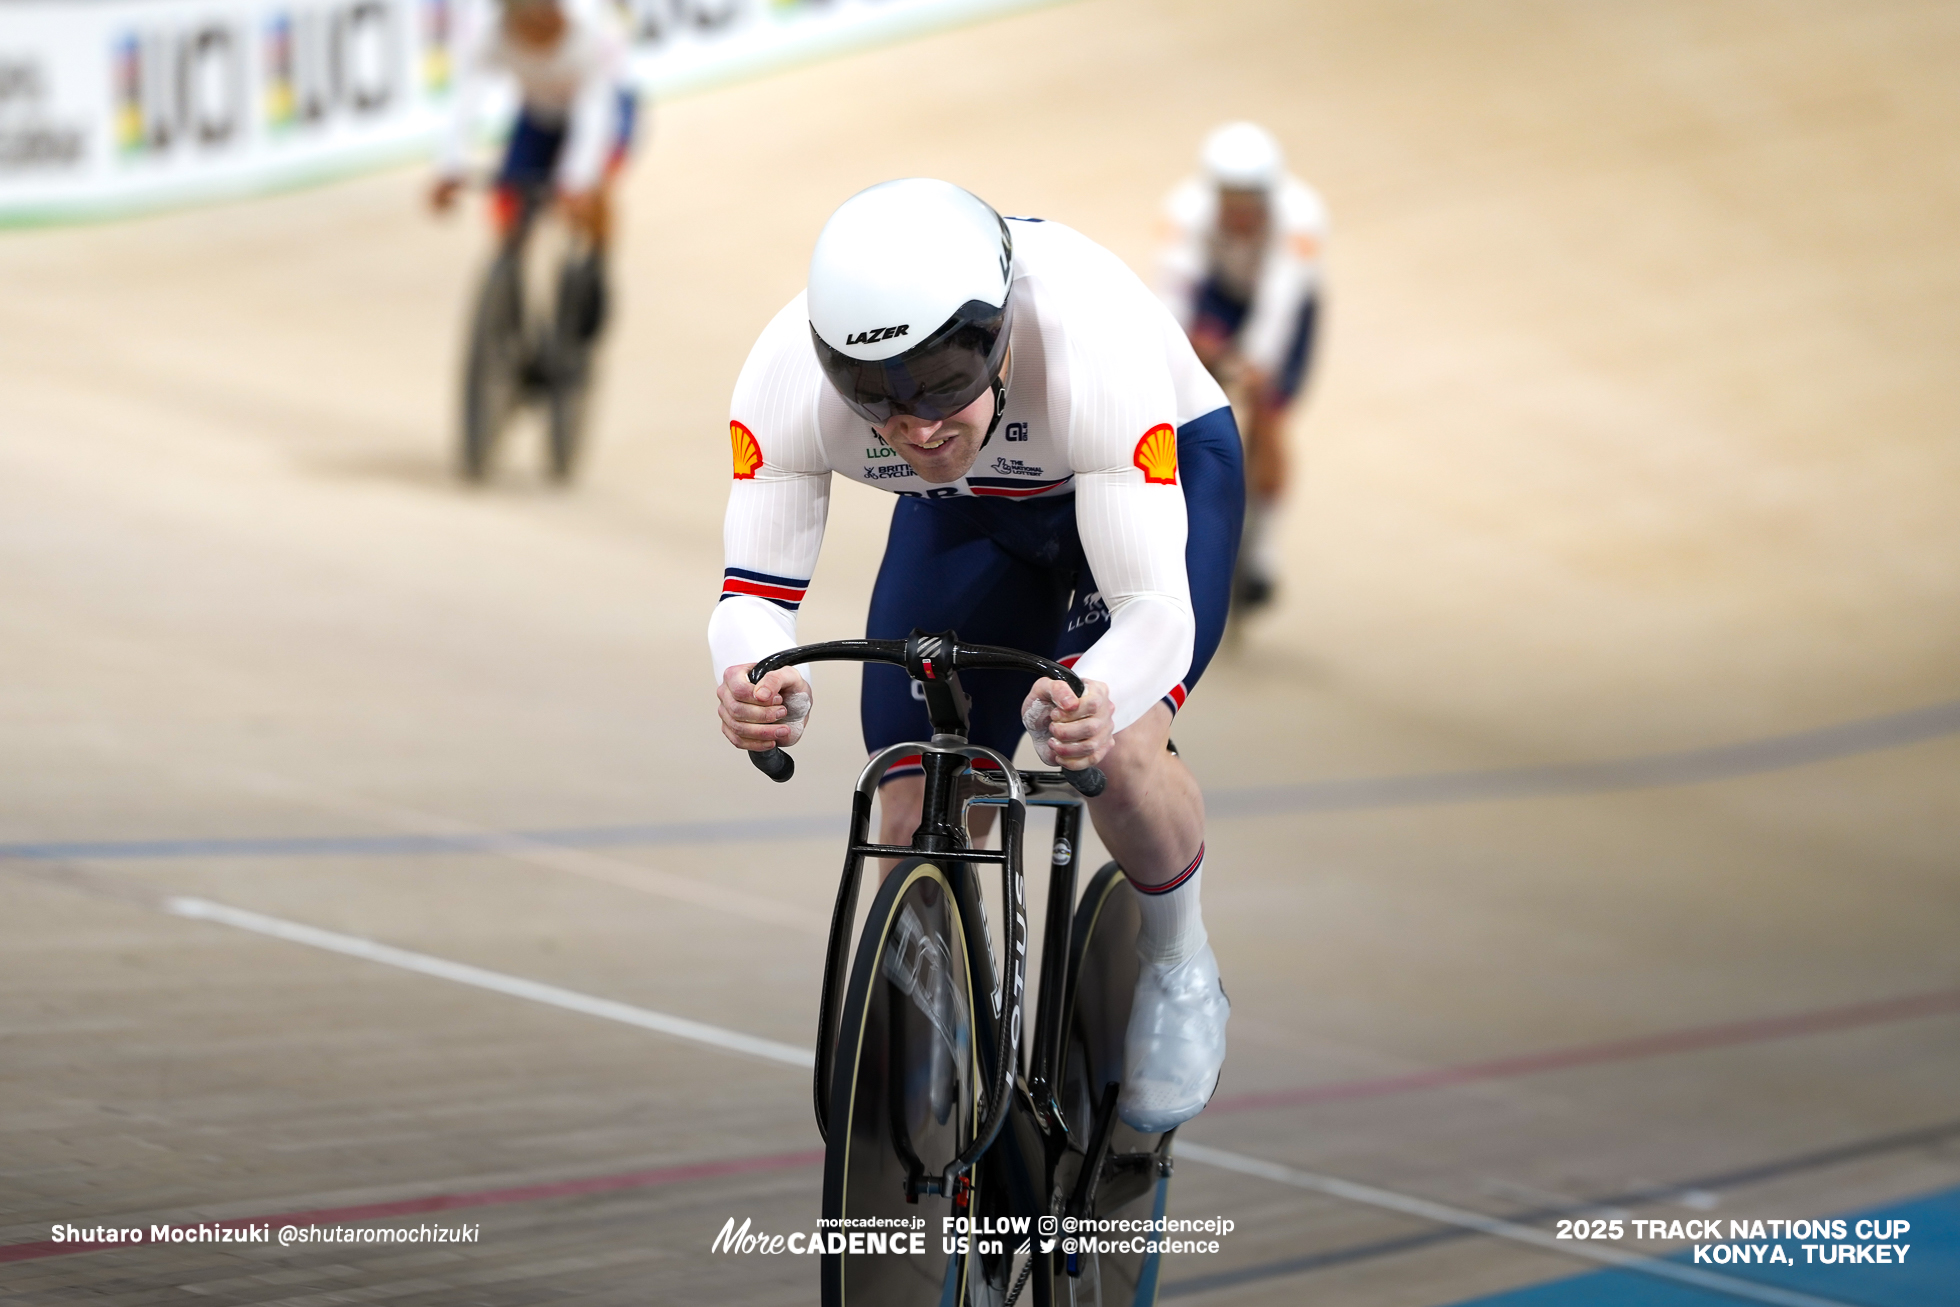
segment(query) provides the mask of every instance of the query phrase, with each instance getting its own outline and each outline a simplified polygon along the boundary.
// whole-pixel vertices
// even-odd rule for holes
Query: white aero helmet
[[[820,232],[810,263],[807,302],[814,348],[826,377],[856,414],[877,426],[902,413],[934,422],[959,412],[992,387],[996,422],[1002,407],[1000,372],[1007,349],[1013,242],[1002,218],[981,199],[949,183],[926,178],[885,182],[856,194],[837,209]]]
[[[1206,138],[1201,151],[1203,168],[1217,186],[1227,189],[1272,190],[1284,176],[1284,154],[1274,136],[1256,124],[1240,120],[1215,128]]]

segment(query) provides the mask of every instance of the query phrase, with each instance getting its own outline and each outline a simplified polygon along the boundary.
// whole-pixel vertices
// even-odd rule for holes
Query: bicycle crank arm
[[[1089,1149],[1067,1207],[1067,1213],[1079,1217],[1090,1215],[1095,1202],[1103,1171],[1108,1160],[1117,1117],[1116,1104],[1119,1092],[1119,1082],[1112,1081],[1107,1084],[1093,1117],[1093,1129]]]

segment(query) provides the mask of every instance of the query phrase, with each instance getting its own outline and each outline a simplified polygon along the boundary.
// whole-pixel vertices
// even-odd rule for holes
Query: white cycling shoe
[[[1168,964],[1142,961],[1125,1040],[1124,1077],[1117,1107],[1122,1120],[1141,1133],[1162,1133],[1198,1115],[1215,1089],[1225,1055],[1230,1004],[1221,984],[1214,955],[1208,943],[1180,962]]]

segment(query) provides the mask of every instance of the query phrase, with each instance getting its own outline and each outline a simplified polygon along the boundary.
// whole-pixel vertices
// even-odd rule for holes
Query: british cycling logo
[[[1029,465],[1017,459],[1003,457],[996,458],[992,464],[993,469],[1003,475],[1014,475],[1040,477],[1045,473],[1042,467]]]
[[[868,466],[864,468],[864,475],[867,479],[880,480],[916,476],[915,471],[907,464],[901,463],[876,466]]]

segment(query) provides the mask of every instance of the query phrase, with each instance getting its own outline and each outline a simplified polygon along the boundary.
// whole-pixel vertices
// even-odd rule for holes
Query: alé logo
[[[847,335],[847,345],[856,345],[871,344],[905,336],[909,330],[909,323],[879,328],[859,333]]]

